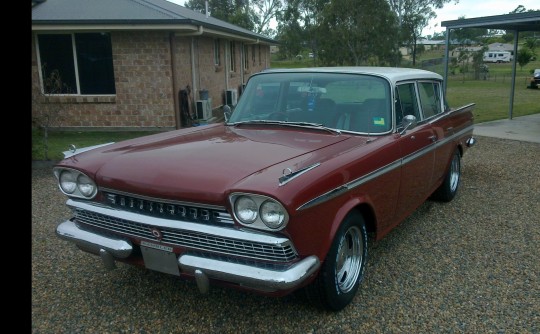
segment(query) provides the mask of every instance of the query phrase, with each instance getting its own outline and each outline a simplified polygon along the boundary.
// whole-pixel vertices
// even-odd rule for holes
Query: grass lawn
[[[509,118],[512,64],[489,64],[490,75],[488,80],[472,80],[469,73],[450,75],[447,82],[447,99],[451,107],[457,107],[471,103],[476,103],[474,114],[476,123]],[[32,130],[32,160],[59,160],[63,158],[63,151],[68,150],[69,145],[74,144],[77,148],[128,139],[160,132],[136,131],[52,131],[49,135],[48,157],[45,157],[45,148],[42,133]],[[526,89],[533,68],[540,68],[540,60],[530,63],[521,70],[518,65],[516,72],[513,117],[517,117],[531,114],[540,113],[540,89]],[[272,68],[287,68],[310,67],[316,66],[314,60],[306,57],[302,60],[278,61],[272,61]],[[441,51],[422,54],[418,63],[423,59],[441,57]],[[439,65],[429,70],[444,74],[443,66]]]

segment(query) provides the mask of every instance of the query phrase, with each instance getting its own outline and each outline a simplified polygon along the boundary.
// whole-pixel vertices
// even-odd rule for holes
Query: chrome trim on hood
[[[321,165],[321,163],[316,163],[314,164],[301,169],[294,172],[289,168],[283,170],[283,174],[284,175],[279,178],[279,186],[285,185],[287,183],[299,176]],[[285,173],[288,169],[289,173]]]
[[[65,158],[63,159],[68,158],[81,153],[97,148],[109,145],[114,144],[114,142],[110,142],[108,143],[91,146],[85,147],[79,149],[73,144],[69,145],[69,150],[63,152]]]

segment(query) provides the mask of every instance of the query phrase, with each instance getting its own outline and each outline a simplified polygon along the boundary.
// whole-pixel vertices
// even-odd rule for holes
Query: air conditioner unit
[[[211,118],[212,118],[212,101],[210,97],[209,99],[205,100],[197,100],[196,103],[196,109],[197,119],[202,120],[207,120]]]
[[[232,106],[236,106],[237,103],[238,93],[236,89],[227,89],[226,92],[225,98],[226,100],[226,104]]]

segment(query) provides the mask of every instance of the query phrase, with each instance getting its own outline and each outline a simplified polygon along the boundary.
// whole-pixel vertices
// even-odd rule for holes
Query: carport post
[[[513,56],[514,54],[513,60],[512,77],[511,92],[510,96],[509,113],[509,117],[510,121],[512,119],[513,111],[513,104],[515,88],[516,68],[517,55],[518,35],[518,30],[514,30],[514,41]]]

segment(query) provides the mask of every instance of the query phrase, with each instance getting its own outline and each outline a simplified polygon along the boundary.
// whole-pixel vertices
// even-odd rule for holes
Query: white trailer
[[[506,51],[486,51],[488,52],[484,52],[483,58],[483,62],[500,63],[506,62],[510,62],[512,60],[512,56],[510,52]]]

